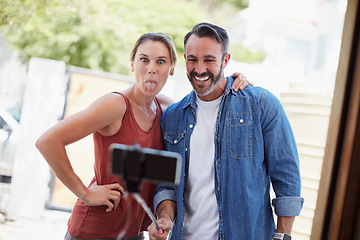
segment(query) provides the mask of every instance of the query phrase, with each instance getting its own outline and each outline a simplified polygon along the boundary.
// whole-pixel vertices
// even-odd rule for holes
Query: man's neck
[[[203,101],[212,101],[219,98],[223,93],[224,93],[227,82],[227,80],[223,74],[221,78],[219,81],[215,86],[214,88],[208,95],[204,96],[197,96]]]

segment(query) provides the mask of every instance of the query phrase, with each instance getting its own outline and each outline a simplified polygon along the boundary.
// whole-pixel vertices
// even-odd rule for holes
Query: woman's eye
[[[163,64],[166,62],[163,60],[159,60],[158,63]]]
[[[147,62],[147,59],[145,58],[141,58],[140,61],[143,62]]]

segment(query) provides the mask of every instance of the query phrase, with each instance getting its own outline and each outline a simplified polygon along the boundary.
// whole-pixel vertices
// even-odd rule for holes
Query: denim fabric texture
[[[215,171],[215,193],[217,201],[219,214],[219,239],[236,240],[244,239],[263,240],[271,240],[275,230],[275,225],[273,217],[273,209],[278,216],[296,216],[300,214],[304,200],[300,195],[301,191],[301,183],[297,148],[291,127],[279,100],[272,94],[263,88],[249,86],[242,91],[236,92],[232,90],[231,86],[233,79],[228,77],[228,82],[221,101],[216,123],[214,167]],[[174,187],[166,185],[159,185],[155,193],[155,209],[163,200],[172,200],[177,202],[177,215],[170,239],[183,239],[183,221],[184,217],[183,200],[184,189],[189,165],[189,152],[197,149],[189,149],[190,137],[196,122],[196,99],[195,92],[193,91],[179,102],[170,106],[164,113],[161,119],[161,125],[165,150],[181,153],[183,159],[182,170],[182,176],[180,184]],[[270,190],[271,183],[276,196],[271,205]]]

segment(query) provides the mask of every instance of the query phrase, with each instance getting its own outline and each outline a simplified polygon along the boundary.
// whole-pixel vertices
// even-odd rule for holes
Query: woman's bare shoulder
[[[94,103],[99,103],[102,105],[106,105],[110,107],[126,107],[126,102],[124,96],[116,92],[112,92],[104,95],[97,99]]]

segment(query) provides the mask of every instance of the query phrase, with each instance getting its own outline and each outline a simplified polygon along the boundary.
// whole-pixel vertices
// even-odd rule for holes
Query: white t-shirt
[[[214,156],[215,152],[214,139],[216,124],[216,120],[221,99],[221,97],[213,101],[208,101],[204,102],[197,98],[196,123],[190,141],[190,155],[188,176],[184,196],[184,240],[203,239],[218,239],[219,221],[218,207],[215,194],[214,171]]]

